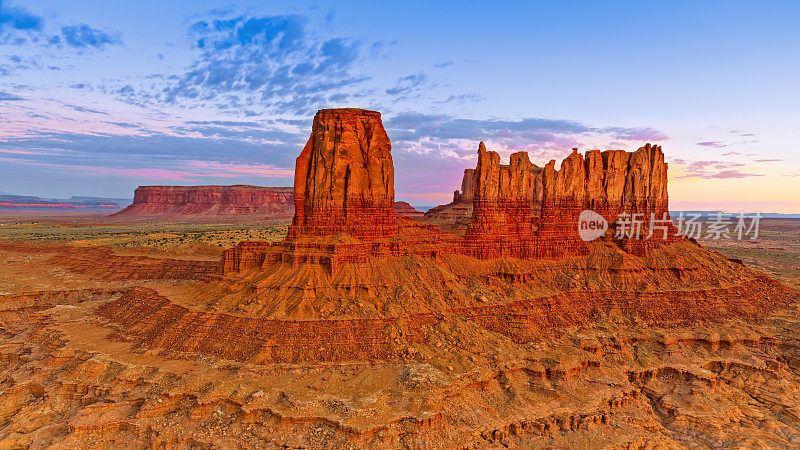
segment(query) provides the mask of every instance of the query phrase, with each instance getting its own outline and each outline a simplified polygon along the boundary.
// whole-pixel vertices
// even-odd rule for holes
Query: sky
[[[463,169],[475,167],[479,140],[506,159],[511,152],[526,150],[536,165],[565,158],[573,148],[635,150],[648,142],[662,146],[669,164],[671,209],[800,213],[800,153],[790,142],[800,142],[800,1],[549,2],[469,1],[230,2],[205,0],[116,2],[80,0],[0,1],[0,191],[54,198],[76,195],[130,198],[137,185],[252,184],[266,186],[292,186],[294,161],[308,137],[314,112],[325,107],[357,107],[379,110],[392,143],[397,198],[419,206],[447,203],[460,185]]]

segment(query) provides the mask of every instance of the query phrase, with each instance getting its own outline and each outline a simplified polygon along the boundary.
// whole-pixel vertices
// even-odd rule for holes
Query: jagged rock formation
[[[475,173],[475,169],[465,169],[462,181],[461,190],[454,191],[453,195],[453,199],[451,203],[434,207],[424,213],[424,218],[432,221],[439,225],[464,226],[471,220],[473,209],[473,201],[476,182]]]
[[[573,153],[562,162],[559,170],[555,170],[555,161],[550,161],[543,170],[542,181],[541,219],[539,223],[539,237],[558,244],[558,254],[562,251],[570,253],[586,253],[585,243],[579,239],[576,226],[581,212],[588,209],[600,214],[609,222],[608,238],[616,238],[619,244],[628,250],[640,254],[675,238],[675,230],[668,215],[667,167],[661,147],[648,144],[631,153],[620,150],[599,151],[595,150],[587,152],[585,157],[573,149]],[[628,214],[630,222],[641,221],[640,225],[627,226],[617,222],[621,214]],[[639,236],[615,236],[620,226]],[[650,224],[652,219],[655,226],[650,237]],[[552,254],[551,249],[544,249],[548,254]],[[637,226],[638,230],[630,229]]]
[[[302,236],[326,236],[344,232],[358,238],[374,238],[391,236],[397,233],[397,219],[394,210],[394,171],[391,156],[391,145],[378,112],[358,109],[331,109],[319,111],[315,116],[311,136],[297,160],[295,178],[295,215],[288,235],[290,240]]]
[[[534,230],[531,213],[533,194],[533,184],[531,180],[531,165],[526,152],[518,152],[511,155],[509,166],[500,165],[499,155],[495,152],[487,152],[483,141],[479,144],[477,168],[475,172],[476,182],[473,203],[473,219],[464,237],[464,244],[469,254],[484,259],[510,255],[525,258],[530,257],[530,248],[534,239]]]
[[[472,203],[477,183],[476,173],[476,169],[465,169],[460,191],[454,191],[453,203]]]
[[[407,202],[402,201],[398,201],[394,203],[394,209],[395,213],[401,216],[409,218],[420,218],[424,217],[424,213],[415,209]]]
[[[294,197],[292,188],[239,185],[225,186],[209,185],[207,186],[140,186],[135,190],[133,204],[111,216],[114,217],[126,218],[143,217],[170,217],[257,216],[273,218],[289,218],[293,212]]]
[[[559,258],[567,255],[586,254],[588,250],[578,233],[579,216],[583,210],[591,210],[602,216],[610,225],[604,239],[613,240],[629,252],[643,254],[653,248],[675,239],[675,230],[668,215],[667,168],[661,147],[648,144],[632,153],[620,150],[601,151],[595,150],[587,152],[585,157],[573,149],[573,153],[561,163],[560,169],[556,169],[554,159],[542,168],[529,163],[525,151],[511,155],[511,165],[500,165],[498,153],[487,151],[482,142],[479,147],[477,169],[465,171],[461,191],[455,191],[453,202],[433,208],[424,216],[432,222],[445,225],[467,223],[464,243],[467,253],[484,259],[508,255],[520,258]],[[640,238],[616,235],[620,228],[640,234]],[[631,225],[624,227],[616,220],[624,213]],[[522,173],[519,164],[531,168]]]
[[[454,191],[452,203],[439,205],[424,213],[424,217],[437,224],[455,226],[456,228],[467,225],[472,220],[475,189],[477,182],[476,169],[465,169],[460,190]],[[532,217],[538,217],[541,211],[542,189],[542,168],[531,163],[532,202],[531,211]]]

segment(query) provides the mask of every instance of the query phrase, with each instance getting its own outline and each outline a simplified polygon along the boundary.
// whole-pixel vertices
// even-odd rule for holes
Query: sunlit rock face
[[[475,186],[473,202],[473,219],[465,235],[465,247],[470,254],[482,259],[506,256],[529,257],[530,248],[534,239],[531,212],[532,208],[533,186],[531,179],[531,165],[527,152],[518,152],[511,155],[509,165],[500,165],[499,153],[488,151],[481,141],[478,152],[478,162],[475,174]]]
[[[394,210],[394,172],[391,154],[391,144],[382,124],[379,112],[350,108],[321,110],[315,116],[311,136],[297,160],[295,178],[295,215],[289,231],[289,239],[301,236],[326,236],[344,232],[358,238],[367,239],[391,236],[397,233],[397,219]]]
[[[550,161],[543,169],[542,180],[541,218],[539,222],[539,237],[557,245],[548,247],[543,245],[541,254],[586,253],[585,243],[577,237],[576,224],[582,211],[591,210],[603,216],[609,223],[614,224],[622,214],[635,215],[637,221],[641,221],[639,238],[617,238],[617,243],[627,251],[640,254],[674,239],[675,230],[670,224],[665,236],[664,231],[654,232],[649,239],[643,239],[650,234],[650,220],[655,219],[663,224],[668,218],[667,167],[661,147],[647,144],[634,152],[619,150],[598,151],[594,150],[586,152],[585,156],[575,151],[562,162],[559,170],[555,170],[555,161]],[[609,230],[609,238],[613,237],[616,227],[612,226]]]
[[[606,237],[626,250],[639,255],[675,238],[675,229],[668,221],[667,168],[661,147],[648,144],[634,152],[619,150],[600,151],[592,150],[583,155],[574,150],[556,170],[554,159],[541,169],[530,163],[526,152],[512,153],[509,165],[501,165],[498,153],[489,151],[480,143],[477,167],[474,172],[465,172],[462,191],[454,196],[460,200],[471,197],[473,206],[472,219],[463,238],[466,253],[482,259],[511,256],[523,259],[538,258],[560,258],[565,256],[587,254],[588,247],[578,234],[579,218],[583,211],[591,210],[612,224],[624,213],[638,221],[638,237],[614,236],[614,227],[610,227]],[[655,218],[665,229],[651,235],[650,224]]]

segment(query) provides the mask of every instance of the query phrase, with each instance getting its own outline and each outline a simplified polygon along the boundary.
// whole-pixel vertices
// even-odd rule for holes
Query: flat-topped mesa
[[[520,258],[529,258],[533,237],[533,227],[531,214],[533,199],[532,166],[526,152],[518,152],[511,155],[509,165],[501,165],[498,152],[487,151],[485,145],[481,141],[478,152],[478,162],[475,174],[475,185],[472,221],[469,225],[464,238],[465,247],[468,253],[480,258],[493,258],[503,256],[514,256]]]
[[[289,241],[301,236],[326,236],[344,232],[360,239],[368,240],[396,235],[398,230],[397,217],[394,211],[394,176],[390,141],[383,127],[379,112],[347,108],[319,110],[315,116],[312,133],[296,162],[295,183],[295,215],[288,233]]]
[[[292,187],[269,187],[242,185],[220,186],[214,185],[204,186],[140,186],[135,190],[133,204],[112,216],[118,217],[181,216],[262,216],[274,218],[287,218],[292,216],[294,206],[293,202],[294,196]]]

